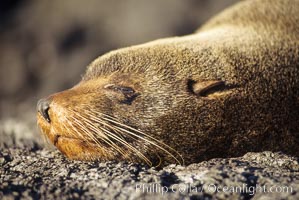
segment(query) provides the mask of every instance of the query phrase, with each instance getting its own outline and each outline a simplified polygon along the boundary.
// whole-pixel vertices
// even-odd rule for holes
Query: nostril
[[[37,106],[37,111],[42,115],[44,119],[48,121],[49,123],[51,122],[48,111],[49,111],[50,105],[50,100],[46,98],[47,99],[42,99],[38,101]]]

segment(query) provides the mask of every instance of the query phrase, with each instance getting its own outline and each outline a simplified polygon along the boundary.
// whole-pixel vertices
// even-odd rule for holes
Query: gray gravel
[[[43,147],[43,143],[40,136],[20,122],[9,120],[0,124],[0,199],[128,199],[229,199],[299,199],[299,171],[298,158],[291,157],[281,153],[264,152],[260,153],[248,153],[242,157],[237,158],[215,159],[187,166],[170,165],[162,169],[150,168],[138,164],[111,162],[89,162],[71,161],[67,159],[56,150]],[[219,191],[215,191],[216,186]]]

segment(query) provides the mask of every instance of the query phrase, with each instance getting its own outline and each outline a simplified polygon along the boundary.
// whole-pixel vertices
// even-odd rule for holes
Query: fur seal
[[[37,111],[38,124],[41,130],[56,147],[70,159],[87,160],[121,160],[146,163],[150,165],[162,165],[170,163],[187,164],[217,157],[226,157],[239,156],[250,151],[280,151],[297,156],[299,156],[299,0],[251,0],[241,2],[217,15],[200,28],[196,33],[187,36],[162,39],[144,44],[116,50],[99,57],[89,65],[81,82],[69,90],[54,94],[38,102]]]

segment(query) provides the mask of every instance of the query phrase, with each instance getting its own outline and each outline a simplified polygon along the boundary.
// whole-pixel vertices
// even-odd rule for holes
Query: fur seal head
[[[83,160],[124,160],[136,162],[144,162],[150,165],[173,163],[186,164],[216,157],[238,156],[250,151],[260,151],[264,150],[281,151],[298,156],[299,148],[299,99],[299,18],[296,14],[299,6],[290,6],[288,2],[283,0],[269,1],[255,1],[242,2],[214,18],[196,33],[188,36],[163,39],[144,44],[113,51],[100,57],[90,64],[81,82],[69,90],[54,94],[38,103],[38,123],[42,131],[57,148],[69,158]],[[283,17],[276,20],[277,12]],[[240,9],[252,14],[245,15]]]

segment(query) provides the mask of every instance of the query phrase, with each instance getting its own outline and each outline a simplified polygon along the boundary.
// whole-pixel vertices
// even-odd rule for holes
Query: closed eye
[[[140,95],[139,93],[136,93],[134,89],[130,87],[122,86],[113,84],[109,84],[103,87],[106,89],[111,90],[112,90],[118,93],[122,93],[123,94],[125,98],[124,99],[120,99],[119,102],[124,104],[131,105],[133,101],[134,101],[136,97]]]
[[[133,89],[129,87],[116,85],[114,84],[109,84],[103,87],[106,89],[108,89],[123,93],[123,94],[128,95],[133,94],[135,93],[134,89]]]

